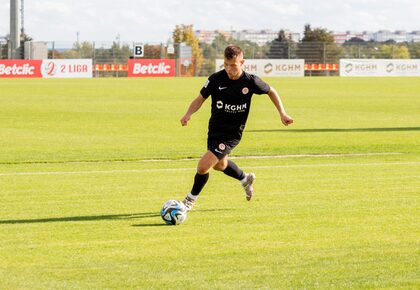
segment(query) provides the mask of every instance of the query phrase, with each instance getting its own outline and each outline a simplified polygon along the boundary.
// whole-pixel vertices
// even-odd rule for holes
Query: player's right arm
[[[199,110],[202,105],[206,99],[200,93],[191,103],[187,111],[180,121],[182,125],[182,126],[186,126],[191,117],[192,114]]]
[[[285,110],[279,95],[277,91],[274,88],[270,87],[270,91],[267,93],[273,103],[277,109],[280,115],[282,123],[286,126],[287,126],[293,123],[293,118],[288,115]]]

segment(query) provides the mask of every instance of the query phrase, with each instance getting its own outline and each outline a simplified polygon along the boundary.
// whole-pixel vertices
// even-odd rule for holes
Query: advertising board
[[[261,77],[284,77],[288,76],[299,77],[303,77],[305,72],[304,59],[246,59],[243,65],[243,70],[249,73],[257,75]],[[216,72],[224,68],[223,66],[224,60],[222,59],[216,59]]]
[[[128,76],[131,77],[171,77],[175,76],[175,59],[130,59],[128,62]]]
[[[92,59],[47,59],[45,60],[0,60],[0,78],[92,78]]]
[[[369,76],[420,76],[420,59],[340,59],[340,76],[358,76],[362,77]]]
[[[0,78],[42,78],[41,70],[41,66],[42,60],[0,60]]]

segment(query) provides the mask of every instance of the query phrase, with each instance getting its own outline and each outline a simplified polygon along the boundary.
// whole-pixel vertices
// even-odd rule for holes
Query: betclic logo
[[[128,60],[128,77],[170,77],[175,76],[175,59],[144,59],[134,60]]]
[[[40,69],[42,61],[40,60],[0,60],[0,78],[37,78],[42,77],[41,71]]]

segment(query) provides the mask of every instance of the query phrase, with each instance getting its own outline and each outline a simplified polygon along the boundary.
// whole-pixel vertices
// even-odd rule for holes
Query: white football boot
[[[246,175],[246,179],[244,183],[242,183],[242,185],[245,191],[247,201],[250,201],[254,192],[253,186],[254,180],[255,182],[256,177],[254,173],[249,173],[247,174]]]
[[[187,210],[188,211],[192,210],[193,207],[195,203],[195,200],[187,196],[183,201],[183,203],[185,206]]]

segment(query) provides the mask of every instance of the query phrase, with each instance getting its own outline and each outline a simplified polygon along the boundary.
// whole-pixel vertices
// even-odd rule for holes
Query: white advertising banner
[[[243,70],[249,73],[257,75],[261,77],[285,77],[289,76],[298,77],[303,77],[305,72],[304,63],[304,59],[245,59]],[[224,59],[216,59],[216,71],[223,69]]]
[[[420,59],[340,59],[340,76],[362,76],[360,77],[369,76],[420,76]]]
[[[41,73],[43,78],[92,78],[92,59],[48,59],[42,61],[41,68]]]

